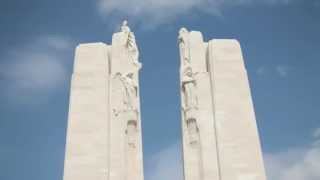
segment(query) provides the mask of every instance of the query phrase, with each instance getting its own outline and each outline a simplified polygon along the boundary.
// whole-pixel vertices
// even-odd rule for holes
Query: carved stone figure
[[[72,79],[68,120],[68,128],[66,152],[64,168],[64,180],[85,180],[89,179],[100,180],[143,180],[143,160],[141,130],[141,122],[139,102],[139,85],[138,68],[134,63],[138,65],[138,50],[134,35],[128,26],[127,20],[119,25],[119,32],[112,34],[112,43],[106,44],[101,42],[81,44],[76,48],[75,55],[75,64]],[[88,124],[87,119],[92,123]],[[88,144],[88,146],[83,146],[83,144]]]
[[[126,76],[122,75],[120,76],[120,80],[122,83],[124,90],[123,95],[123,99],[124,111],[136,111],[137,107],[137,89],[138,85],[133,78],[133,73],[129,73],[125,75]]]
[[[192,72],[192,68],[189,66],[187,66],[184,70],[182,78],[182,82],[185,104],[184,102],[183,108],[186,112],[187,111],[191,109],[197,109],[198,105],[196,91],[195,93],[196,83],[194,77],[195,74]]]
[[[181,52],[181,54],[183,58],[183,62],[184,64],[188,64],[190,63],[190,59],[189,42],[189,33],[187,29],[185,28],[181,28],[179,32],[178,41]]]
[[[126,20],[125,19],[122,23],[120,30],[123,32],[127,33],[131,32],[131,31],[128,25],[128,21]]]
[[[137,121],[136,117],[137,109],[137,89],[138,85],[134,79],[133,73],[126,73],[128,74],[119,76],[121,82],[123,86],[123,111],[126,116],[124,116],[127,121],[126,134],[128,146],[131,148],[135,148],[136,146]]]
[[[141,64],[138,59],[139,59],[139,51],[136,42],[135,36],[133,32],[132,33],[128,25],[128,23],[125,19],[125,22],[124,20],[121,27],[121,31],[125,33],[126,39],[126,46],[131,57],[133,64],[135,65],[140,69],[142,65]]]

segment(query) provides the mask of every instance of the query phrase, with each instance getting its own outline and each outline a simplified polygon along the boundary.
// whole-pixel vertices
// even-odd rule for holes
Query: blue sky
[[[110,44],[112,33],[118,30],[119,25],[123,19],[128,19],[131,27],[135,32],[140,51],[140,58],[143,65],[140,80],[145,172],[145,180],[181,180],[180,113],[180,103],[178,78],[179,58],[177,43],[177,33],[180,27],[184,26],[191,30],[200,30],[203,34],[206,41],[215,38],[237,38],[240,42],[242,47],[249,78],[269,180],[320,180],[320,119],[319,115],[320,103],[320,60],[320,0],[157,0],[95,0],[87,1],[57,0],[53,1],[45,0],[5,0],[0,2],[0,172],[0,180],[62,180],[65,138],[67,119],[70,83],[75,47],[80,43],[101,41]]]

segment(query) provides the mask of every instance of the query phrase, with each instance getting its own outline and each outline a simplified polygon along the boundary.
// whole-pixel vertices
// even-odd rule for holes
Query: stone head
[[[131,31],[129,27],[128,26],[128,21],[126,20],[125,19],[122,23],[120,30],[123,32],[130,32]]]
[[[184,27],[183,27],[179,30],[179,34],[187,33],[189,31]]]
[[[127,26],[128,25],[128,21],[126,20],[125,19],[122,23],[122,26]]]

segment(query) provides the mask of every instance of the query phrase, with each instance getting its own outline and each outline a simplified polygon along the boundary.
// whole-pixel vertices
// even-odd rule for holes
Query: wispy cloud
[[[146,173],[146,180],[183,180],[182,169],[182,160],[181,145],[178,143],[171,145],[163,149],[159,152],[155,154],[150,158],[148,159],[146,163],[146,167],[147,167],[145,171]]]
[[[265,74],[267,70],[265,66],[261,66],[257,68],[256,73],[259,75],[264,75]]]
[[[320,128],[319,128],[315,130],[313,134],[313,137],[319,139],[320,139]]]
[[[320,133],[320,128],[313,132],[314,142],[310,146],[306,146],[297,148],[291,148],[286,151],[281,152],[269,153],[265,153],[264,156],[265,163],[268,179],[273,180],[319,180],[320,178]],[[147,163],[146,175],[146,180],[183,180],[182,171],[181,147],[178,143],[173,145],[172,145],[165,148],[153,156]]]
[[[264,76],[267,75],[271,73],[283,78],[287,77],[289,75],[290,71],[294,70],[294,68],[287,65],[277,65],[275,66],[268,67],[264,66],[261,66],[256,69],[256,74],[260,76]]]
[[[278,67],[277,65],[275,69],[278,74],[282,77],[287,77],[289,72],[290,68],[289,66],[279,65]]]
[[[320,130],[319,129],[314,132],[315,136],[314,143],[309,146],[301,148],[292,148],[285,152],[274,153],[265,155],[265,160],[268,174],[268,178],[274,180],[320,180],[320,144],[315,142],[319,142],[320,138],[318,134]]]
[[[45,44],[57,50],[67,50],[71,48],[72,48],[73,43],[72,42],[69,38],[59,36],[55,35],[53,36],[47,36],[39,38],[39,41],[43,44]]]
[[[35,39],[17,48],[8,50],[9,53],[4,57],[1,57],[5,60],[1,63],[0,72],[1,80],[6,81],[6,96],[14,101],[28,101],[26,102],[17,102],[20,103],[33,103],[29,100],[33,98],[35,102],[38,98],[35,96],[47,96],[65,83],[67,78],[67,70],[65,66],[66,63],[65,52],[71,49],[72,44],[71,41],[65,38],[57,36],[44,36]]]
[[[315,141],[313,144],[315,146],[316,146],[320,147],[320,128],[318,128],[318,129],[314,131],[313,136],[316,140]]]
[[[98,0],[98,6],[101,13],[105,16],[111,16],[109,15],[119,16],[122,18],[129,18],[129,20],[139,21],[137,22],[143,21],[145,26],[155,26],[172,22],[177,18],[181,16],[186,15],[190,16],[193,12],[202,12],[215,15],[220,15],[224,7],[241,6],[246,6],[254,4],[261,3],[269,5],[278,4],[286,4],[293,0]]]

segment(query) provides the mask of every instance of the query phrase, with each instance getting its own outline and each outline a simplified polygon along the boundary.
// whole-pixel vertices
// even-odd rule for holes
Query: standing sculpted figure
[[[191,110],[195,110],[198,109],[198,101],[196,93],[196,82],[194,76],[197,73],[193,73],[191,66],[186,66],[183,73],[182,80],[183,89],[185,102],[183,106],[184,111],[187,112]],[[186,116],[186,122],[188,130],[190,143],[192,145],[197,145],[199,141],[198,126],[196,118],[193,113],[193,115],[189,116],[191,115]]]
[[[195,89],[195,80],[194,75],[196,74],[192,72],[192,68],[189,66],[187,66],[184,70],[182,80],[182,84],[184,93],[185,101],[184,106],[184,110],[197,109],[198,104]]]
[[[120,30],[123,32],[127,33],[131,32],[131,30],[128,25],[128,21],[126,20],[125,19],[122,23]]]
[[[123,86],[123,96],[122,94],[123,100],[123,112],[132,112],[137,113],[137,93],[138,95],[137,89],[138,85],[134,79],[134,74],[132,73],[128,73],[125,75],[120,75],[120,80]],[[127,127],[125,132],[127,136],[127,142],[129,146],[129,147],[134,148],[136,147],[136,141],[137,121],[136,117],[132,117],[128,119],[126,119],[127,123]]]
[[[137,84],[133,78],[133,73],[129,73],[125,75],[126,76],[122,75],[120,76],[120,80],[122,83],[124,90],[123,94],[123,98],[124,110],[127,111],[136,111],[137,109],[137,89],[138,85]]]
[[[189,64],[190,62],[189,41],[189,33],[187,29],[185,28],[181,28],[179,31],[178,42],[181,50],[181,54],[183,59],[183,63],[185,64]]]
[[[135,65],[140,69],[142,65],[141,64],[138,60],[139,56],[139,51],[136,42],[134,33],[132,32],[131,31],[128,25],[128,23],[125,19],[125,22],[124,20],[121,27],[121,31],[125,33],[126,39],[126,46],[128,49],[130,55],[134,64]]]

